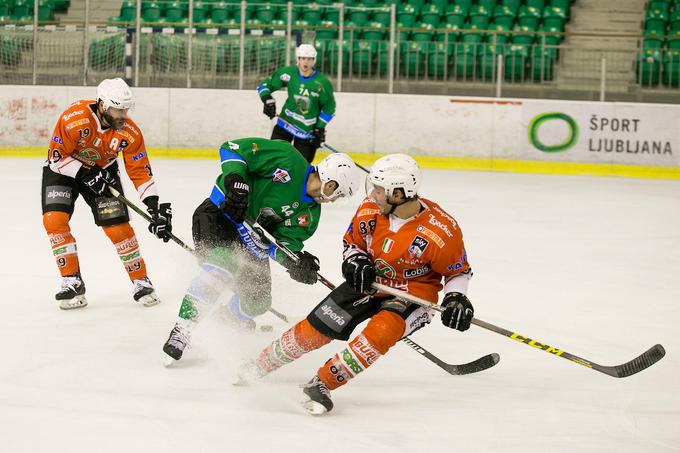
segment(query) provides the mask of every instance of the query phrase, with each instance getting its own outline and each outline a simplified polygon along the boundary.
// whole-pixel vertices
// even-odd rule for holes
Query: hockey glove
[[[276,116],[276,102],[274,98],[270,95],[266,95],[261,97],[261,99],[264,105],[263,109],[263,113],[271,119]]]
[[[220,203],[219,208],[222,212],[230,217],[235,223],[243,223],[248,205],[249,186],[240,175],[235,174],[231,174],[224,177],[225,199]]]
[[[288,272],[293,279],[301,283],[310,285],[316,283],[318,278],[317,272],[319,271],[320,267],[318,258],[306,251],[302,252],[296,252],[298,259],[296,263],[292,260],[287,261],[288,265]]]
[[[104,195],[108,188],[108,184],[113,184],[113,179],[107,171],[96,166],[87,169],[83,167],[76,173],[76,179],[78,179],[98,196]]]
[[[152,219],[148,227],[148,230],[157,237],[167,243],[171,238],[172,226],[171,222],[172,218],[172,211],[170,203],[162,203],[159,205],[157,196],[150,196],[142,201],[147,205],[147,211]]]
[[[313,136],[311,140],[311,143],[315,146],[313,147],[317,148],[321,147],[322,143],[325,142],[325,137],[326,135],[325,128],[315,128],[312,132]]]
[[[352,289],[358,293],[362,293],[367,292],[371,294],[377,292],[371,286],[375,279],[375,268],[370,258],[364,254],[355,254],[346,259],[342,265],[342,273],[347,283]]]
[[[469,329],[474,313],[474,308],[466,295],[456,292],[446,294],[442,302],[442,306],[444,310],[441,315],[442,323],[447,327],[461,331]]]

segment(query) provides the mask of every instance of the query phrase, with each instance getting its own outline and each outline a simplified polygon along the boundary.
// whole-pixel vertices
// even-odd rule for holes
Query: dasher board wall
[[[336,93],[337,108],[335,117],[328,126],[327,140],[334,148],[353,153],[381,154],[401,152],[413,155],[428,167],[545,171],[553,173],[579,173],[578,167],[589,173],[678,178],[680,174],[680,106],[675,105],[514,99],[454,98],[448,96],[398,95],[359,93]],[[134,88],[136,105],[131,116],[141,128],[148,148],[166,157],[182,157],[211,156],[210,151],[200,154],[197,150],[215,150],[227,139],[251,136],[269,136],[273,123],[262,114],[262,105],[255,90],[222,90],[155,88]],[[6,156],[35,155],[46,152],[58,115],[75,99],[95,99],[96,87],[16,86],[0,86],[0,152]],[[282,106],[286,93],[276,92],[277,108]]]

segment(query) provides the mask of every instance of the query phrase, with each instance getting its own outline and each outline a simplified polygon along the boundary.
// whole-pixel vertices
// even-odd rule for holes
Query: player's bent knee
[[[129,223],[125,222],[120,224],[102,227],[105,233],[114,244],[118,243],[126,239],[134,238],[134,231]]]
[[[405,328],[405,322],[403,318],[394,312],[382,310],[371,318],[363,333],[366,338],[381,354],[385,354],[403,335]]]
[[[43,223],[45,230],[49,233],[62,233],[70,231],[69,223],[70,217],[68,213],[56,211],[53,211],[43,214]]]

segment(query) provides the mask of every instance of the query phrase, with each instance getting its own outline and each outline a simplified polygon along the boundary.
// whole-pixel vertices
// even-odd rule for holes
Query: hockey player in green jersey
[[[195,276],[183,298],[178,318],[162,350],[174,360],[179,360],[188,343],[191,330],[228,289],[234,292],[225,310],[231,322],[239,327],[254,328],[253,318],[266,312],[271,306],[271,279],[269,258],[278,261],[287,268],[291,278],[305,284],[313,284],[317,281],[318,259],[308,251],[302,251],[304,242],[316,232],[321,212],[321,204],[353,195],[359,189],[355,163],[345,154],[331,154],[315,166],[310,165],[288,142],[258,138],[242,138],[223,143],[220,148],[221,173],[217,178],[210,196],[198,206],[193,215],[192,231],[196,249],[201,258],[199,274]],[[275,237],[298,255],[299,259],[296,263],[259,236],[244,219],[253,219]]]
[[[271,77],[264,80],[258,88],[258,93],[264,105],[263,113],[270,118],[276,117],[276,105],[272,93],[283,88],[287,89],[288,97],[277,119],[271,138],[293,142],[295,146],[310,163],[313,161],[317,149],[325,140],[325,129],[335,112],[335,101],[331,84],[325,76],[314,69],[317,53],[315,48],[309,44],[302,44],[296,50],[296,65],[277,69]]]

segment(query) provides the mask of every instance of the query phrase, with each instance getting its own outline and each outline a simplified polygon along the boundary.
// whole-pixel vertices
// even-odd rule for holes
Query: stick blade
[[[646,369],[658,362],[665,356],[665,350],[661,344],[657,344],[633,360],[626,363],[613,367],[614,374],[606,373],[615,377],[622,378],[630,376]]]
[[[496,365],[500,360],[500,355],[496,353],[492,353],[479,358],[469,363],[456,365],[449,365],[446,370],[448,373],[456,375],[463,375],[475,373],[483,371]]]

